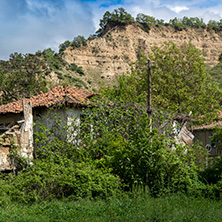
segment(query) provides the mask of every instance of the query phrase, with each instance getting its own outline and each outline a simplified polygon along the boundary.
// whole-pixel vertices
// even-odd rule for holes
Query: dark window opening
[[[210,133],[210,146],[212,147],[216,147],[216,142],[213,136],[214,133]]]

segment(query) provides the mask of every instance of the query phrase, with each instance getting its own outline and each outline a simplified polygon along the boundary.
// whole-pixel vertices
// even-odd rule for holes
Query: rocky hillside
[[[149,33],[144,31],[135,23],[130,25],[118,27],[114,27],[101,37],[88,41],[86,46],[74,49],[69,46],[64,52],[64,60],[70,64],[74,63],[83,68],[85,75],[80,77],[81,81],[84,81],[88,88],[92,90],[97,88],[99,84],[114,84],[116,76],[120,75],[130,70],[130,63],[136,61],[138,53],[138,50],[143,49],[148,55],[152,45],[160,45],[166,41],[172,41],[177,44],[181,44],[189,41],[202,51],[202,54],[208,65],[213,66],[217,63],[218,57],[222,50],[222,32],[216,33],[212,30],[188,28],[185,30],[177,31],[172,27],[168,26],[152,27],[149,31]]]

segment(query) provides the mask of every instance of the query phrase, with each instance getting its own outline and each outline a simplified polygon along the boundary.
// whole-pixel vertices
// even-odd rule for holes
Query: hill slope
[[[213,66],[217,64],[218,57],[222,50],[222,33],[216,33],[212,30],[188,28],[182,31],[177,31],[172,27],[168,26],[152,27],[149,31],[149,33],[142,30],[137,23],[125,26],[117,26],[108,31],[104,36],[95,39],[87,41],[87,45],[82,47],[73,49],[74,48],[68,47],[64,52],[63,59],[70,64],[74,63],[83,68],[85,75],[80,78],[91,90],[98,88],[99,83],[106,84],[114,84],[116,76],[120,75],[130,70],[130,63],[137,61],[138,52],[143,49],[146,54],[149,54],[151,47],[155,44],[159,46],[166,41],[172,41],[177,44],[180,44],[191,41],[197,48],[201,50],[207,64]]]

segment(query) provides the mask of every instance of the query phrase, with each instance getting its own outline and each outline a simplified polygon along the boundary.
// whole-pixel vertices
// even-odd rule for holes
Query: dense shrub
[[[75,63],[71,63],[69,66],[68,70],[75,71],[76,72],[81,76],[85,75],[85,74],[81,66],[77,66]]]
[[[19,201],[26,202],[56,198],[62,198],[77,199],[85,197],[97,197],[106,198],[115,195],[117,191],[119,184],[118,178],[105,171],[97,169],[92,165],[88,163],[84,162],[75,164],[71,161],[57,156],[57,160],[56,158],[55,161],[47,161],[47,159],[34,161],[34,165],[21,172],[15,177],[10,181],[11,187],[9,193],[13,200],[17,200]]]
[[[111,169],[112,174],[119,176],[126,189],[131,189],[134,185],[147,186],[150,190],[151,194],[158,195],[162,193],[182,191],[187,191],[195,187],[199,186],[197,170],[194,161],[194,155],[191,151],[185,153],[186,147],[176,144],[173,139],[172,130],[170,126],[171,122],[166,116],[163,117],[159,112],[153,114],[153,126],[159,126],[150,130],[149,118],[144,107],[136,106],[129,103],[115,103],[111,105],[108,103],[101,103],[91,109],[85,111],[85,118],[82,127],[82,148],[86,156],[96,162],[99,168]],[[166,125],[162,129],[160,125]]]

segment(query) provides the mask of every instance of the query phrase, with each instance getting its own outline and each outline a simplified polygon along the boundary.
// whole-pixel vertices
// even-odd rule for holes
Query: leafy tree
[[[74,37],[73,41],[72,41],[70,46],[72,46],[74,48],[78,48],[82,46],[86,46],[87,45],[86,40],[84,37],[84,36],[79,35],[76,37]]]
[[[65,42],[59,45],[59,52],[60,54],[64,52],[66,48],[70,46],[71,44],[72,43],[68,40],[65,41]]]
[[[209,20],[208,24],[207,25],[207,29],[210,30],[212,29],[217,32],[222,30],[219,29],[218,22],[214,20]]]
[[[181,31],[185,28],[185,26],[182,22],[181,19],[179,19],[175,17],[174,19],[170,19],[169,24],[175,28],[176,30]]]
[[[49,69],[46,63],[39,57],[35,55],[31,54],[23,54],[15,53],[10,55],[9,61],[0,60],[0,80],[1,78],[0,87],[0,91],[2,92],[1,99],[1,103],[6,103],[26,97],[30,97],[36,94],[47,91],[46,85],[47,83],[45,79],[45,75],[49,73]]]
[[[98,36],[102,36],[104,33],[104,32],[108,25],[111,25],[109,26],[113,27],[117,25],[124,25],[131,24],[134,20],[134,19],[130,14],[126,12],[124,8],[119,8],[117,9],[113,9],[115,10],[111,13],[108,11],[107,10],[103,16],[103,17],[100,21],[100,27],[96,32]]]
[[[88,159],[93,159],[99,168],[110,169],[112,174],[120,177],[122,183],[126,189],[132,189],[133,186],[147,186],[152,195],[159,195],[166,192],[175,192],[190,189],[192,185],[198,181],[197,174],[194,163],[194,156],[191,149],[185,155],[184,150],[186,147],[175,143],[171,126],[172,120],[167,114],[162,111],[153,112],[152,122],[153,128],[151,132],[150,125],[150,120],[145,108],[144,104],[138,104],[127,102],[111,102],[103,97],[102,101],[94,102],[94,106],[88,109],[84,110],[84,119],[81,130],[81,149]],[[172,146],[176,148],[173,151]]]
[[[195,117],[200,115],[207,114],[206,116],[211,116],[218,109],[221,96],[221,92],[219,89],[217,84],[213,82],[210,75],[206,74],[204,60],[201,56],[200,50],[196,49],[195,46],[190,43],[185,43],[179,46],[178,46],[172,42],[166,42],[160,47],[154,46],[150,55],[149,58],[152,62],[152,99],[155,106],[174,112],[179,113],[183,112],[186,113],[193,112],[192,116]],[[147,62],[148,58],[142,55],[137,63],[136,63],[129,76],[125,75],[119,78],[119,85],[111,89],[109,88],[103,91],[112,98],[121,98],[122,100],[138,102],[146,101],[147,89]]]
[[[219,57],[219,63],[217,64],[213,67],[208,70],[208,73],[212,76],[213,80],[219,84],[220,89],[222,89],[222,55],[221,57],[222,53]]]
[[[141,24],[144,31],[148,31],[152,25],[153,26],[157,24],[157,23],[156,19],[154,17],[146,15],[142,13],[139,13],[136,18],[136,21]]]
[[[136,21],[140,23],[144,23],[148,25],[152,25],[151,26],[156,24],[156,19],[154,17],[146,15],[142,13],[139,13],[136,18]]]
[[[200,19],[197,17],[193,18],[195,17],[191,17],[189,18],[185,16],[184,16],[182,20],[182,23],[186,26],[194,28],[206,28],[206,24],[204,23],[202,18]]]
[[[88,38],[87,40],[92,40],[96,38],[96,35],[95,34],[91,34]]]
[[[50,69],[50,71],[55,70],[59,70],[66,65],[66,63],[62,58],[61,54],[59,54],[54,51],[50,48],[44,50],[43,51],[38,54],[39,53],[35,54],[39,56],[43,58],[42,59],[46,62]]]

